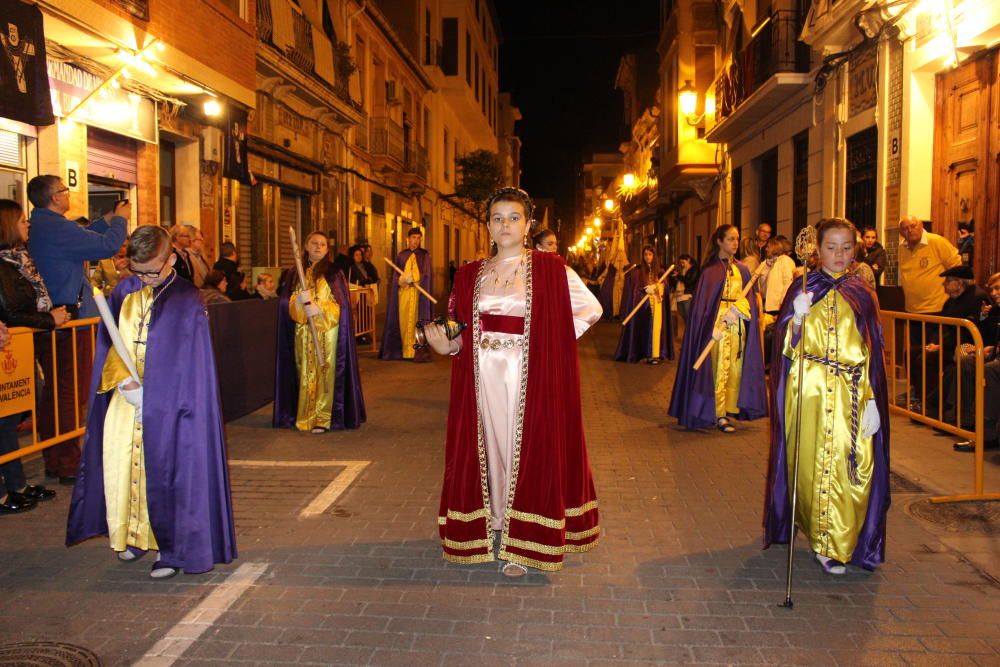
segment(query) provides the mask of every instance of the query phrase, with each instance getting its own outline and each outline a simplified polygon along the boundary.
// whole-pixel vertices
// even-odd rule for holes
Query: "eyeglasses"
[[[139,277],[156,278],[162,273],[164,268],[170,260],[167,260],[162,264],[160,268],[154,271],[137,271],[130,262],[129,267],[129,271],[134,275]]]

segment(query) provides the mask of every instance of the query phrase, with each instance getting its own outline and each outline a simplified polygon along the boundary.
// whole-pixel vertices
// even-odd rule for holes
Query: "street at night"
[[[2,523],[2,642],[64,642],[89,649],[109,665],[307,664],[502,665],[647,665],[681,663],[847,665],[992,665],[999,660],[996,533],[946,531],[912,517],[907,506],[927,497],[904,480],[894,485],[887,563],[873,573],[853,569],[843,578],[831,579],[798,547],[793,610],[783,609],[786,551],[781,546],[761,551],[761,520],[768,440],[766,421],[741,427],[737,435],[680,432],[664,417],[665,398],[673,379],[672,364],[657,367],[614,365],[609,357],[619,325],[601,324],[581,340],[583,398],[589,451],[601,504],[603,534],[596,550],[568,558],[565,570],[509,581],[494,563],[465,567],[442,561],[436,521],[441,479],[449,364],[398,365],[363,359],[366,395],[372,406],[365,429],[323,436],[293,435],[271,429],[268,409],[228,426],[239,559],[212,572],[153,583],[146,575],[148,564],[120,564],[99,539],[68,550],[63,544],[67,497]],[[905,451],[941,449],[941,439],[894,419],[908,436],[897,459],[926,477],[948,473]],[[319,514],[302,514],[326,488],[349,473],[353,461],[363,466]]]

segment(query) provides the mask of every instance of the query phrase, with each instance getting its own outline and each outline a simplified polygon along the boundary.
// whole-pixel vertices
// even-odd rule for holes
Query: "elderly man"
[[[191,244],[188,249],[188,255],[191,263],[193,282],[195,286],[200,288],[203,286],[205,277],[211,269],[207,260],[204,254],[204,236],[201,230],[190,224],[186,223],[184,224],[191,236]]]
[[[184,224],[175,224],[170,230],[170,238],[173,249],[173,254],[177,257],[173,265],[177,276],[193,283],[194,279],[194,272],[188,249],[192,246],[193,235],[189,227]]]
[[[948,296],[940,279],[942,273],[948,269],[961,265],[961,258],[956,248],[942,236],[926,231],[921,220],[909,215],[899,222],[900,243],[898,249],[899,281],[903,291],[907,313],[936,314],[941,310]]]
[[[30,216],[31,232],[28,244],[28,250],[50,294],[54,307],[63,306],[73,316],[96,314],[90,283],[85,276],[84,262],[109,258],[115,254],[126,239],[128,219],[131,215],[131,204],[126,200],[117,201],[112,210],[86,227],[64,216],[70,207],[70,190],[57,175],[41,175],[30,179],[27,188],[28,197],[34,208]],[[89,336],[77,336],[76,376],[79,380],[74,388],[74,341],[69,332],[58,332],[56,336],[56,357],[58,373],[53,373],[51,344],[37,345],[39,361],[48,380],[42,393],[38,435],[45,440],[56,435],[53,384],[58,384],[58,421],[61,433],[77,428],[77,415],[82,420],[86,412],[86,396],[92,356]],[[62,484],[74,484],[80,454],[78,438],[43,449],[46,476],[58,477]]]
[[[773,233],[773,227],[771,223],[767,222],[763,222],[757,225],[753,238],[748,236],[741,241],[739,253],[739,257],[753,272],[767,257],[767,244]]]

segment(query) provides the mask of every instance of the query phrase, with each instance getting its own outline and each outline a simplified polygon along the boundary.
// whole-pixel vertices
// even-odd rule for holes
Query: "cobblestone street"
[[[653,366],[616,364],[609,360],[619,325],[602,323],[581,342],[584,418],[601,509],[602,543],[589,554],[569,556],[564,571],[509,580],[495,564],[459,566],[443,562],[436,534],[450,363],[437,357],[430,365],[380,362],[366,355],[361,364],[369,421],[361,430],[316,436],[270,429],[270,406],[227,427],[240,559],[211,573],[151,581],[148,561],[122,565],[99,539],[68,549],[63,544],[70,491],[58,486],[59,498],[32,512],[0,519],[0,642],[64,642],[92,650],[105,665],[308,664],[491,665],[626,665],[683,663],[845,665],[1000,665],[1000,583],[983,568],[961,554],[927,524],[906,513],[906,503],[923,497],[899,482],[889,520],[887,563],[874,574],[852,569],[843,578],[825,576],[798,541],[794,610],[782,609],[786,550],[759,548],[768,441],[766,421],[738,425],[737,434],[680,432],[665,414],[676,363]],[[27,466],[38,482],[40,460]]]

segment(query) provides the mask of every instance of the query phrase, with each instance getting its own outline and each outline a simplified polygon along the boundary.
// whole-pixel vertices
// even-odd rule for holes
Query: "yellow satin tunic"
[[[415,334],[420,294],[413,284],[411,285],[399,285],[398,296],[400,336],[402,343],[402,355],[404,359],[413,359],[415,355],[414,345],[416,341]],[[411,277],[416,285],[420,283],[421,275],[415,253],[411,253],[403,269],[405,273]]]
[[[103,453],[103,467],[107,522],[111,548],[116,551],[125,551],[128,546],[144,550],[157,550],[158,546],[149,520],[141,417],[116,388],[118,384],[130,376],[116,349],[110,348],[103,370],[99,393],[113,391],[104,422]],[[147,286],[124,297],[118,320],[119,331],[140,376],[143,380],[148,327],[153,301],[152,288]]]
[[[746,343],[746,325],[748,321],[741,318],[737,323],[727,326],[722,323],[722,318],[731,307],[735,306],[744,317],[750,318],[750,305],[748,299],[740,297],[744,286],[741,273],[735,263],[731,263],[727,272],[716,319],[716,325],[723,330],[722,337],[713,348],[711,354],[715,384],[716,418],[739,413],[738,401],[742,375],[743,353]]]
[[[661,344],[663,312],[663,283],[655,282],[656,292],[650,296],[648,303],[651,311],[651,358],[659,358],[661,351]]]
[[[802,325],[805,361],[803,370],[802,421],[796,524],[809,539],[812,549],[817,553],[845,563],[850,560],[867,512],[874,464],[871,438],[856,438],[858,484],[852,483],[848,473],[852,426],[852,406],[856,406],[858,429],[865,404],[873,396],[868,380],[869,352],[856,325],[853,310],[838,291],[831,289],[809,312]],[[787,380],[785,402],[788,475],[792,479],[796,428],[796,404],[799,394],[798,376],[799,350],[792,345],[792,329],[790,325],[784,343],[784,354],[792,360]],[[858,382],[852,387],[852,372],[860,371]]]
[[[289,315],[296,324],[294,349],[296,362],[299,373],[299,396],[297,408],[296,428],[301,431],[309,431],[314,428],[330,428],[333,405],[337,347],[339,327],[340,307],[324,277],[314,280],[311,274],[307,274],[307,288],[312,291],[312,303],[320,308],[320,315],[316,318],[316,328],[319,339],[323,367],[318,367],[315,346],[305,310],[298,300],[299,288],[295,290],[289,300]]]

